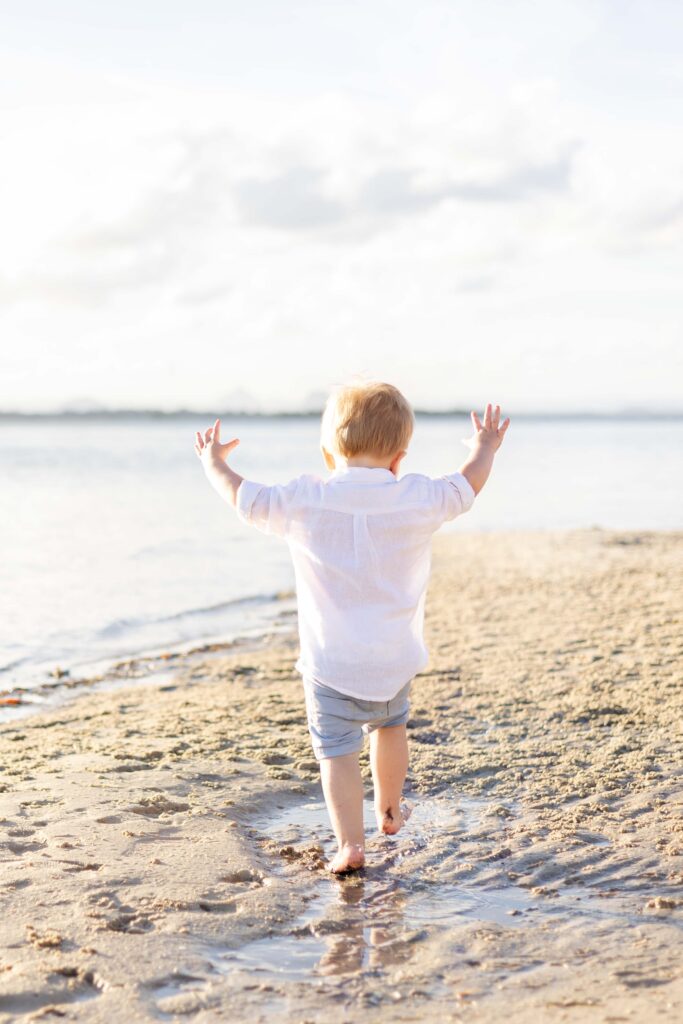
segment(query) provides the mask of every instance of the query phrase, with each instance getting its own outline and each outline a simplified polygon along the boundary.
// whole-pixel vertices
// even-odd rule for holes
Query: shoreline
[[[260,624],[221,639],[213,635],[142,649],[134,653],[114,655],[72,664],[67,670],[58,665],[47,675],[43,674],[39,681],[27,686],[20,683],[0,690],[0,726],[5,722],[53,708],[97,688],[105,690],[119,687],[134,679],[153,681],[153,677],[174,672],[176,668],[198,656],[210,652],[218,653],[236,646],[259,644],[270,636],[289,631],[285,621],[296,614],[295,593],[286,591],[271,597],[270,602],[273,606]]]
[[[259,645],[275,635],[288,632],[296,638],[296,591],[285,590],[268,598],[273,608],[263,622],[242,632],[233,632],[226,638],[215,634],[151,647],[75,663],[65,669],[58,664],[48,673],[43,672],[35,683],[26,686],[21,682],[0,689],[0,726],[31,715],[57,708],[95,689],[107,690],[122,687],[131,679],[154,683],[153,677],[176,672],[198,656],[207,653],[219,654],[234,647]],[[527,529],[463,531],[461,535],[473,538],[503,538],[580,537],[594,534],[618,537],[635,537],[653,534],[677,538],[681,531],[645,529],[641,530],[613,529],[596,525],[563,529]],[[435,545],[440,544],[440,538],[456,535],[456,531],[446,532],[435,537]],[[252,597],[234,599],[233,604],[257,600]],[[287,627],[285,619],[294,618],[294,625]]]
[[[220,1020],[286,1021],[325,1018],[329,1021],[477,1020],[602,1022],[611,1018],[679,1020],[683,1003],[683,766],[680,601],[683,584],[683,532],[582,530],[478,535],[451,533],[437,536],[424,626],[431,663],[415,680],[410,725],[411,766],[407,788],[417,810],[397,840],[368,835],[368,867],[362,877],[333,881],[323,869],[331,844],[321,805],[318,768],[309,745],[293,631],[269,636],[258,644],[197,652],[172,666],[173,679],[90,693],[0,728],[0,815],[4,925],[0,942],[0,1024],[58,1014],[75,1021],[190,1019],[202,1024]]]

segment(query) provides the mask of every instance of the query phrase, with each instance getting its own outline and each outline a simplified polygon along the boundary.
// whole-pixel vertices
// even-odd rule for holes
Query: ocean
[[[283,606],[282,596],[293,605],[294,581],[286,544],[244,525],[209,486],[193,447],[195,430],[211,426],[211,416],[93,418],[89,417],[9,418],[0,420],[0,543],[3,586],[0,590],[0,691],[43,684],[57,668],[78,674],[120,657],[263,632],[271,628]],[[591,528],[642,530],[680,529],[682,520],[683,419],[575,418],[515,417],[489,480],[470,512],[441,529],[467,531]],[[223,420],[222,438],[241,437],[231,462],[238,473],[261,482],[284,482],[304,472],[327,475],[320,455],[318,418],[233,417]],[[458,469],[468,453],[461,441],[472,433],[466,416],[418,416],[415,434],[401,471],[438,475]]]

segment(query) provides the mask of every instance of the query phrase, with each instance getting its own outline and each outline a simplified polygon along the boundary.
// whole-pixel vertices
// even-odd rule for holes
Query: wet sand
[[[4,724],[0,732],[0,1020],[297,1022],[408,1021],[679,1021],[683,1016],[683,635],[681,629],[683,534],[584,532],[436,536],[426,627],[432,662],[413,684],[409,794],[416,808],[406,830],[394,839],[374,834],[368,812],[368,866],[362,875],[334,880],[323,869],[332,844],[306,728],[293,632],[166,659],[163,679],[157,662],[130,662],[126,688],[72,694],[67,703]]]

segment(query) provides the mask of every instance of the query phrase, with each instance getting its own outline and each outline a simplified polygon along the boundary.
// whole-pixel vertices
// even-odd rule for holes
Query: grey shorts
[[[376,729],[406,724],[409,714],[409,697],[412,679],[406,684],[389,701],[367,701],[346,695],[313,679],[304,677],[303,681],[309,730],[315,755],[318,760],[339,756],[360,751],[364,742],[364,734],[368,734]]]

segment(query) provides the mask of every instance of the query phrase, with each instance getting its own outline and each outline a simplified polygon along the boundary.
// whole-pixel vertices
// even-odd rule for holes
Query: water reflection
[[[263,937],[221,957],[216,966],[223,971],[242,967],[257,975],[266,973],[289,979],[367,973],[378,975],[409,960],[417,943],[437,929],[442,930],[465,918],[517,927],[523,919],[508,916],[529,909],[530,895],[511,887],[483,892],[479,887],[443,881],[442,873],[401,876],[392,869],[405,858],[412,858],[440,836],[441,862],[449,841],[456,846],[461,833],[473,834],[488,806],[486,799],[460,796],[456,799],[422,800],[411,818],[410,827],[395,838],[375,834],[371,801],[366,801],[365,813],[368,826],[368,863],[362,873],[341,877],[318,871],[301,918],[290,931]],[[304,854],[312,842],[329,859],[335,847],[324,803],[314,799],[285,808],[265,821],[269,845],[275,839],[281,849]]]
[[[411,947],[420,934],[407,928],[404,912],[407,904],[407,894],[398,882],[376,882],[359,876],[339,881],[338,899],[331,907],[327,915],[310,926],[311,933],[327,947],[315,966],[315,972],[322,975],[333,975],[366,970],[380,970],[403,963],[411,957]]]

